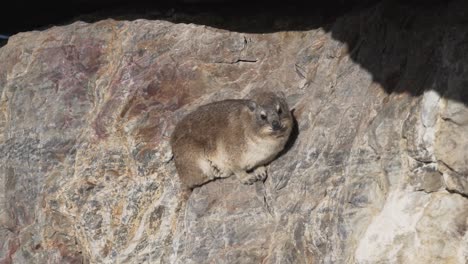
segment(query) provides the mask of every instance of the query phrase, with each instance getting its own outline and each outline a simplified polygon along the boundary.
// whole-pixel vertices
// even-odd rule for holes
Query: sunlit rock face
[[[442,7],[414,9],[384,4],[346,14],[326,23],[311,22],[301,17],[299,28],[293,17],[273,19],[273,25],[280,25],[281,30],[259,30],[252,17],[252,31],[234,31],[230,28],[159,20],[103,21],[91,24],[82,22],[13,36],[0,52],[0,263],[450,263],[466,263],[468,256],[468,92],[468,30],[461,0]],[[233,177],[211,182],[193,191],[186,205],[179,198],[180,186],[168,142],[174,126],[186,113],[205,103],[228,98],[243,98],[259,89],[282,89],[294,111],[297,127],[285,152],[268,166],[268,180],[244,186]]]

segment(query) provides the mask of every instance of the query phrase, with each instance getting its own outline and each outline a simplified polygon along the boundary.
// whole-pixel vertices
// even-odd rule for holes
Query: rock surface
[[[295,30],[293,20],[275,20],[273,24],[284,25],[288,29],[269,32],[237,32],[202,25],[144,20],[124,21],[106,20],[91,24],[79,22],[38,32],[28,32],[13,36],[0,52],[0,263],[461,263],[466,263],[468,256],[468,92],[468,32],[462,0],[443,7],[414,10],[403,6],[383,4],[345,15],[328,24]],[[284,89],[297,120],[297,130],[287,150],[268,167],[269,176],[265,182],[247,186],[232,178],[215,181],[196,189],[185,206],[180,207],[179,186],[168,141],[175,124],[187,112],[204,103],[227,98],[243,98],[258,89]]]

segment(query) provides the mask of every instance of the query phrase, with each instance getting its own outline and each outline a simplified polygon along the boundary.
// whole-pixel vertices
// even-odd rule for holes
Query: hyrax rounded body
[[[279,95],[269,92],[259,94],[250,100],[226,100],[211,103],[200,107],[183,118],[177,125],[171,137],[171,145],[178,174],[184,188],[192,189],[216,178],[230,177],[234,173],[244,184],[250,184],[257,180],[263,180],[266,176],[266,170],[264,166],[274,159],[284,147],[290,134],[293,123],[292,116],[283,95]]]

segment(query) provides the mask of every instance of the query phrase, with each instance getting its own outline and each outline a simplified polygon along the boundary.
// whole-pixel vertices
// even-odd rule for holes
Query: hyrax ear
[[[256,102],[250,100],[248,103],[248,106],[249,110],[253,112],[257,107],[257,106]]]

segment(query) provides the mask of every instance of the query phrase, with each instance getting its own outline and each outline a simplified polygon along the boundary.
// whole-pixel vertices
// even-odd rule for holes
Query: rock
[[[118,21],[110,19],[89,24],[84,22],[14,35],[0,51],[0,205],[0,263],[381,263],[465,263],[468,258],[467,124],[466,117],[468,100],[465,90],[468,62],[464,55],[468,29],[461,11],[465,3],[458,1],[446,6],[442,15],[439,6],[417,10],[401,5],[386,3],[346,14],[320,27],[313,23],[294,31],[295,22],[305,23],[305,18],[285,17],[277,20],[292,26],[287,30],[268,32],[232,31],[227,28],[159,20]],[[234,177],[211,182],[194,190],[186,204],[181,201],[179,184],[168,141],[175,124],[187,113],[203,103],[230,98],[242,98],[259,89],[283,89],[294,111],[297,127],[285,151],[268,166],[268,179],[250,186],[240,184]]]
[[[356,253],[356,263],[398,263],[403,259],[413,263],[433,262],[440,259],[442,263],[462,263],[466,258],[466,240],[461,242],[456,238],[465,233],[463,229],[467,221],[468,213],[465,209],[466,198],[439,193],[429,196],[423,193],[413,192],[396,192],[389,193],[386,204],[380,213],[373,221],[360,241]],[[416,240],[418,244],[418,252],[414,252],[414,244]],[[449,226],[454,229],[441,229],[440,225]],[[458,248],[458,250],[446,250],[449,248]]]

